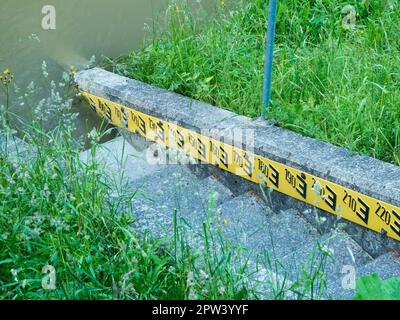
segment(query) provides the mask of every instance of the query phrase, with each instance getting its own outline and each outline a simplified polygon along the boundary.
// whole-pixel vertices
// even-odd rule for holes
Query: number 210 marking
[[[345,190],[344,189],[345,195],[343,199],[344,204],[346,204],[364,223],[368,225],[370,210],[369,206],[359,197],[358,196],[357,200]]]

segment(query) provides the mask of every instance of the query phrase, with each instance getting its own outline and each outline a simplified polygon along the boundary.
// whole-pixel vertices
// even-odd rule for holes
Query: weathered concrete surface
[[[196,179],[185,166],[172,166],[165,167],[161,172],[157,172],[142,179],[131,182],[130,189],[135,191],[136,195],[132,201],[132,211],[136,218],[136,227],[143,232],[150,232],[158,237],[170,236],[174,231],[173,227],[174,211],[178,219],[183,219],[193,232],[202,234],[202,227],[205,216],[210,208],[209,203],[213,197],[217,205],[231,198],[231,194],[229,190],[212,177],[202,180]]]
[[[321,270],[324,270],[328,290],[327,294],[327,298],[339,298],[342,296],[341,292],[346,290],[342,288],[342,282],[345,275],[343,272],[348,268],[352,268],[357,271],[365,265],[374,259],[368,254],[353,240],[345,233],[334,231],[318,239],[318,241],[310,242],[305,245],[285,258],[285,266],[291,273],[301,277],[301,270],[311,273],[316,271],[319,263],[322,262],[322,257],[326,254],[326,266]],[[314,260],[310,257],[314,256]]]
[[[207,132],[210,137],[221,138],[221,130],[224,130],[224,141],[233,143],[244,148],[249,147],[245,141],[242,145],[238,145],[238,138],[234,133],[236,128],[249,129],[246,134],[250,137],[254,137],[254,153],[304,171],[384,201],[400,206],[400,167],[364,156],[353,155],[346,150],[320,141],[302,136],[290,131],[275,126],[269,123],[261,124],[250,119],[222,109],[134,80],[111,73],[101,69],[97,68],[81,72],[76,75],[76,81],[81,89],[96,95],[134,108],[145,113],[165,119],[199,132]],[[346,231],[365,249],[372,255],[376,257],[390,250],[400,248],[399,243],[351,223],[342,221],[346,224]],[[317,216],[312,207],[276,193],[274,193],[273,198],[283,209],[289,205],[302,211],[306,219],[318,228],[319,232],[329,232],[336,222],[336,217],[318,210]],[[322,226],[316,216],[324,218],[325,222]],[[244,183],[244,190],[249,185]],[[228,180],[230,175],[225,174]]]
[[[302,219],[295,210],[291,210],[283,211],[278,213],[274,212],[251,193],[247,193],[225,203],[218,208],[219,214],[221,221],[226,221],[226,225],[221,222],[221,228],[225,236],[229,241],[246,246],[247,250],[252,249],[251,254],[263,255],[264,251],[269,252],[271,260],[279,259],[286,256],[308,242],[313,242],[317,237],[317,233],[312,226]]]

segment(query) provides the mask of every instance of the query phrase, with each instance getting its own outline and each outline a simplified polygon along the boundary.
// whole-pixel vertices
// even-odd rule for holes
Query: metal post
[[[267,29],[266,46],[265,62],[264,71],[263,96],[263,104],[261,112],[262,117],[265,118],[266,113],[268,106],[270,102],[271,91],[272,75],[273,59],[274,43],[276,24],[277,6],[277,0],[270,0],[269,6],[268,21]]]

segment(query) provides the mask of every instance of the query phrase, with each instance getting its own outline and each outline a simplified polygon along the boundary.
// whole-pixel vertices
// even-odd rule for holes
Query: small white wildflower
[[[317,196],[319,196],[320,195],[322,190],[323,190],[323,188],[320,182],[318,181],[316,181],[314,185],[313,184],[312,189]]]
[[[47,71],[47,65],[45,61],[43,61],[42,64],[42,76],[43,74],[44,78],[48,78],[49,75]]]
[[[144,28],[142,28],[146,31],[150,31],[150,27],[149,24],[145,23],[144,24]]]
[[[328,255],[332,255],[334,252],[335,251],[331,248],[330,248],[326,245],[322,247],[321,250],[322,252]]]
[[[88,138],[95,142],[99,141],[100,136],[96,128],[94,128],[89,132],[88,137]]]
[[[32,237],[33,238],[38,238],[42,232],[43,231],[39,228],[33,228],[35,229],[31,229],[30,234]]]
[[[35,90],[35,85],[33,81],[31,81],[27,87],[27,91],[28,95],[32,94]]]
[[[10,271],[12,275],[13,276],[15,281],[19,281],[17,275],[18,277],[18,274],[20,270],[21,269],[11,269]]]
[[[17,95],[20,91],[20,87],[15,84],[14,85],[14,91]]]
[[[168,268],[168,272],[173,273],[175,273],[176,270],[175,269],[173,266],[171,266]]]
[[[31,40],[34,40],[40,43],[40,39],[37,34],[33,33],[29,36],[30,41]]]
[[[189,290],[188,299],[191,300],[198,300],[199,297],[198,296],[196,292],[192,289]]]
[[[137,271],[134,269],[128,272],[122,276],[122,279],[124,283],[129,280],[130,277],[132,273],[134,273]]]
[[[68,83],[70,79],[70,77],[68,73],[67,72],[63,72],[62,76],[62,80],[66,83]]]
[[[95,55],[92,55],[92,56],[89,61],[86,67],[89,68],[93,67],[96,63],[96,59]]]
[[[203,279],[201,280],[206,280],[210,277],[209,276],[208,274],[203,271],[205,270],[200,270],[200,277]]]
[[[315,215],[315,219],[317,223],[321,225],[325,223],[328,220],[326,219],[328,218],[319,216],[318,212],[316,210]]]
[[[9,234],[10,233],[6,232],[2,234],[1,237],[3,240],[7,240],[9,235]]]
[[[69,252],[67,252],[66,255],[66,260],[72,262],[74,259],[73,255]]]

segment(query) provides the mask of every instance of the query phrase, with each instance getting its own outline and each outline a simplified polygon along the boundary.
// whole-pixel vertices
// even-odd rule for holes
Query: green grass
[[[279,125],[308,136],[320,139],[351,150],[399,165],[400,161],[400,6],[399,0],[336,0],[293,0],[279,2],[272,98],[272,103],[266,117]],[[112,63],[114,71],[212,104],[253,118],[260,114],[267,12],[267,0],[242,0],[229,7],[219,1],[214,1],[219,10],[210,18],[201,10],[190,14],[185,1],[176,1],[168,9],[162,31],[155,31],[143,49]],[[348,4],[353,4],[357,12],[355,30],[345,30],[342,25],[342,9]]]
[[[357,280],[357,291],[355,296],[355,300],[400,300],[400,293],[399,289],[400,285],[400,277],[395,277],[382,281],[377,274],[370,274],[372,275],[364,276]]]

